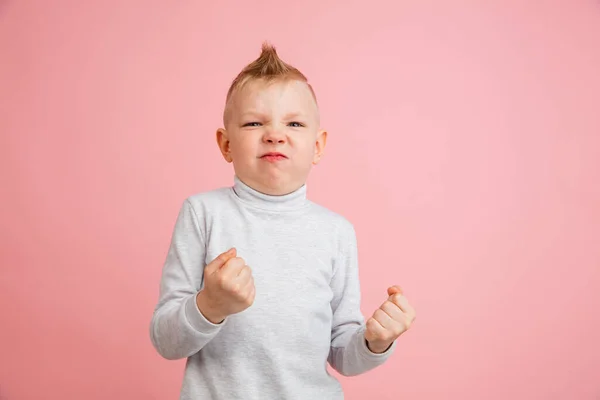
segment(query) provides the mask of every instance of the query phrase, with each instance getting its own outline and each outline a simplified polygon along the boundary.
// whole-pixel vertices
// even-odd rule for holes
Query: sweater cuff
[[[196,294],[187,299],[185,306],[185,312],[186,318],[189,324],[197,331],[203,334],[209,335],[217,332],[223,327],[227,320],[227,318],[219,324],[215,324],[206,319],[206,317],[202,314],[198,308],[196,301]]]
[[[359,328],[360,342],[359,346],[363,356],[368,359],[373,360],[379,360],[388,358],[395,350],[397,339],[392,343],[385,352],[381,353],[375,353],[368,348],[367,341],[364,335],[366,328],[364,325],[361,330]]]

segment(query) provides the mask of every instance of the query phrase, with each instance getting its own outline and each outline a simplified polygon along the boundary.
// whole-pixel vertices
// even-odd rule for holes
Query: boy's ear
[[[315,153],[313,159],[313,165],[317,165],[320,161],[324,154],[324,150],[326,145],[327,137],[327,131],[324,130],[320,130],[317,135],[317,138],[315,148]]]
[[[223,128],[219,128],[216,133],[216,138],[218,146],[224,158],[228,163],[232,163],[232,158],[230,152],[230,143],[227,131]]]

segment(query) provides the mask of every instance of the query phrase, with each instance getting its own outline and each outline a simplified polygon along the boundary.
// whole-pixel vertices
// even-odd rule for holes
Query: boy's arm
[[[159,299],[151,321],[150,330],[150,335],[152,343],[160,355],[171,360],[186,358],[200,351],[209,341],[215,337],[225,323],[215,324],[207,320],[198,309],[196,299],[203,277],[205,262],[205,240],[198,223],[198,219],[194,209],[190,202],[186,200],[179,212],[173,233],[170,246],[163,269],[161,278]]]
[[[338,236],[340,241],[338,254],[335,259],[333,277],[331,283],[333,294],[332,304],[333,317],[331,345],[328,362],[336,371],[345,376],[351,376],[364,373],[384,363],[392,353],[395,347],[395,342],[385,352],[378,354],[371,351],[367,346],[365,335],[365,323],[360,307],[360,288],[358,266],[358,255],[356,235],[353,226],[346,220]]]

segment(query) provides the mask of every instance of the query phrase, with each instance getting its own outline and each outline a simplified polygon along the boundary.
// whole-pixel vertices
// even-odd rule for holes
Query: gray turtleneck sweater
[[[371,353],[364,339],[364,319],[360,309],[360,293],[356,237],[353,227],[345,218],[306,199],[306,186],[286,196],[269,196],[256,191],[235,177],[234,186],[194,195],[186,199],[177,218],[170,247],[163,269],[158,303],[151,322],[150,333],[152,343],[158,352],[167,359],[187,359],[180,399],[200,400],[217,399],[273,400],[294,399],[330,400],[344,399],[340,383],[327,371],[327,363],[342,375],[349,376],[361,374],[382,364],[393,352],[395,345],[382,354]],[[195,298],[203,283],[203,267],[217,256],[233,246],[251,268],[256,286],[256,297],[253,305],[244,311],[230,316],[218,325],[210,322],[198,311]]]

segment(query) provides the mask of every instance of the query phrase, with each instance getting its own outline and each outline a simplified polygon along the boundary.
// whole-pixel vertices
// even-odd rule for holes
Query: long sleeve
[[[150,324],[150,335],[152,343],[160,355],[170,360],[185,358],[191,356],[199,351],[216,336],[226,322],[216,325],[207,320],[199,311],[196,304],[196,295],[200,289],[205,265],[205,240],[199,225],[196,213],[190,202],[186,200],[180,210],[174,229],[168,253],[163,268],[158,302]]]
[[[345,376],[352,376],[364,373],[384,363],[392,353],[395,347],[395,342],[385,353],[377,354],[370,351],[364,338],[365,326],[365,321],[360,309],[360,289],[358,263],[357,241],[354,227],[347,221],[341,229],[338,236],[340,240],[338,254],[334,262],[334,274],[330,285],[334,295],[331,303],[333,312],[331,346],[328,360],[330,364],[336,371]]]

